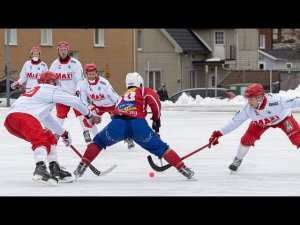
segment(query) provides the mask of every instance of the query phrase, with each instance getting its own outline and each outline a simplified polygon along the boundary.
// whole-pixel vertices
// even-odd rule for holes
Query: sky
[[[210,149],[207,148],[184,160],[187,166],[195,172],[195,180],[188,180],[175,169],[171,168],[163,172],[154,172],[154,177],[150,177],[149,173],[153,171],[147,160],[148,152],[137,145],[133,150],[128,150],[124,143],[120,142],[102,151],[92,163],[98,170],[104,170],[116,163],[117,168],[106,176],[97,177],[89,170],[75,183],[61,183],[57,186],[53,187],[38,183],[32,180],[32,176],[35,166],[30,143],[13,136],[7,132],[3,125],[4,119],[8,110],[6,107],[0,107],[0,147],[1,151],[0,158],[0,196],[300,196],[300,153],[280,129],[269,129],[249,152],[238,171],[232,175],[228,168],[235,156],[240,139],[248,127],[250,120],[247,121],[234,131],[219,139],[220,143]],[[208,139],[213,131],[220,128],[233,117],[235,110],[246,101],[240,96],[231,101],[210,99],[200,99],[192,100],[185,96],[178,103],[164,102],[161,120],[161,138],[175,150],[181,157],[208,143]],[[69,117],[65,122],[65,127],[70,133],[73,140],[73,144],[82,154],[86,147],[80,125],[73,113],[69,113]],[[59,163],[72,173],[76,168],[80,159],[72,150],[59,142],[58,147]],[[279,93],[288,97],[295,97],[299,92],[299,88],[295,90]],[[102,129],[110,120],[109,116],[105,114],[101,123],[97,128]],[[300,114],[298,110],[293,110],[296,121],[300,121]],[[159,160],[153,155],[151,156],[159,166]],[[151,123],[149,114],[146,120]]]

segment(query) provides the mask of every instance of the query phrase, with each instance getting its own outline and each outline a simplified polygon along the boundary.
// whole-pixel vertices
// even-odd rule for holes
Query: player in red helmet
[[[62,170],[58,163],[56,145],[57,145],[57,141],[52,132],[54,132],[62,137],[64,145],[68,146],[73,143],[70,135],[52,116],[50,112],[56,103],[64,104],[75,108],[85,116],[89,125],[100,122],[100,117],[94,114],[81,102],[79,98],[64,91],[58,86],[56,86],[58,82],[58,77],[54,72],[46,71],[39,76],[39,83],[36,87],[20,96],[14,103],[9,110],[4,124],[6,128],[12,135],[25,140],[31,143],[34,154],[34,158],[36,163],[36,167],[33,174],[33,180],[52,185],[57,185],[58,181],[63,182],[72,182],[72,176],[69,172]],[[50,174],[45,166],[48,161]],[[48,128],[44,130],[43,126]]]
[[[292,98],[287,98],[271,94],[266,94],[265,90],[261,84],[256,83],[248,86],[245,91],[244,96],[247,100],[247,103],[238,110],[233,118],[224,126],[220,129],[213,132],[209,140],[210,146],[218,144],[218,138],[229,133],[237,128],[248,119],[252,120],[248,128],[242,137],[235,157],[232,163],[228,168],[232,171],[236,171],[241,164],[244,157],[248,152],[251,146],[254,146],[255,142],[260,139],[261,135],[270,128],[279,128],[287,135],[293,145],[294,144],[298,149],[300,146],[300,128],[297,121],[294,118],[291,112],[291,108],[300,107],[300,97]]]
[[[30,60],[26,61],[20,73],[20,76],[18,80],[11,84],[11,88],[14,89],[20,88],[18,87],[26,82],[26,91],[28,91],[32,89],[38,84],[37,80],[39,79],[40,74],[48,70],[48,65],[47,67],[46,63],[41,61],[41,49],[38,47],[32,47],[30,51]]]
[[[80,89],[84,76],[82,65],[78,60],[74,58],[69,55],[70,46],[68,42],[64,41],[60,41],[57,46],[57,49],[59,58],[54,61],[51,65],[49,70],[57,74],[59,77],[61,87],[63,90],[68,92],[79,97]],[[56,104],[57,114],[57,119],[62,126],[65,120],[66,119],[71,108],[68,106],[61,104]],[[83,130],[83,134],[84,138],[87,143],[91,141],[91,139],[88,128],[86,128],[82,122],[84,118],[82,114],[75,109],[73,109],[76,117],[78,117],[81,126]]]
[[[108,80],[102,77],[99,77],[97,73],[97,68],[95,64],[91,63],[85,65],[85,74],[86,78],[83,82],[81,89],[81,94],[80,94],[82,101],[86,104],[88,104],[87,99],[89,100],[89,105],[90,109],[96,113],[101,116],[106,112],[111,115],[113,110],[115,109],[115,105],[120,96],[116,93]],[[130,139],[126,140],[128,146],[128,150],[134,148],[134,142]],[[94,136],[99,132],[95,126],[90,129],[91,132]]]
[[[58,75],[50,71],[45,71],[47,72],[42,73],[39,79],[38,78],[38,83],[41,84],[50,84],[55,86],[58,85],[59,82]]]

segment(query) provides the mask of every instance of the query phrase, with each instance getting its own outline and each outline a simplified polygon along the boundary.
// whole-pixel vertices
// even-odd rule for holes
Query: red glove
[[[219,143],[218,138],[224,135],[218,130],[219,131],[214,131],[211,136],[209,140],[209,146],[207,147],[211,148],[211,145],[217,145]]]

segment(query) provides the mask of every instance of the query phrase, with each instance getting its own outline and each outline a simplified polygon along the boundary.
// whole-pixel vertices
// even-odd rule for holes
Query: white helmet
[[[144,81],[140,74],[136,72],[131,72],[133,73],[128,73],[126,76],[126,86],[127,88],[131,86],[139,87],[144,85]]]

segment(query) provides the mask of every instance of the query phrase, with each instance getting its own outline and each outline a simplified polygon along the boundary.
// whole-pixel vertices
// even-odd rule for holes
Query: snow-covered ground
[[[241,127],[224,137],[220,138],[220,144],[210,149],[205,149],[186,159],[185,163],[195,171],[195,181],[189,181],[174,169],[172,168],[160,173],[156,172],[154,178],[148,177],[151,170],[146,158],[149,153],[138,146],[132,151],[128,150],[124,143],[119,143],[100,153],[93,163],[97,169],[105,169],[114,164],[119,165],[113,172],[101,177],[97,177],[88,169],[85,174],[77,183],[63,183],[56,187],[47,186],[30,180],[35,166],[30,144],[9,134],[3,126],[0,127],[0,196],[7,196],[296,196],[300,195],[300,151],[295,148],[281,130],[271,129],[266,133],[246,157],[237,174],[231,176],[227,166],[232,162],[241,136],[248,126],[246,121]],[[182,156],[206,144],[212,131],[220,127],[233,116],[233,112],[210,112],[190,111],[162,111],[162,119],[161,138]],[[74,146],[83,153],[86,148],[79,123],[71,112],[69,118],[65,123],[65,128],[71,132]],[[58,148],[60,163],[72,173],[75,169],[80,159],[71,149],[65,147],[60,141]],[[111,120],[106,114],[98,128],[102,128]],[[8,108],[0,108],[0,122],[2,123]],[[295,113],[295,118],[300,122],[300,114]],[[160,162],[154,156],[155,162]]]
[[[295,148],[280,129],[269,129],[250,151],[236,174],[231,175],[228,167],[234,157],[241,137],[250,122],[245,122],[242,126],[226,136],[220,138],[220,144],[212,148],[201,151],[185,160],[186,165],[193,169],[197,180],[189,181],[173,168],[160,173],[156,171],[154,177],[149,177],[149,172],[153,171],[147,161],[148,152],[138,146],[133,150],[128,150],[124,143],[119,143],[100,153],[93,163],[97,169],[105,169],[114,164],[118,165],[114,171],[104,176],[97,177],[89,169],[77,183],[63,183],[54,188],[30,180],[35,166],[30,144],[9,134],[3,126],[4,119],[8,109],[0,106],[0,147],[1,151],[0,158],[0,196],[300,196],[300,151]],[[206,144],[213,130],[220,128],[228,120],[234,115],[233,111],[246,102],[241,95],[230,101],[198,98],[194,100],[184,95],[177,103],[163,102],[161,135],[162,139],[170,145],[181,157]],[[70,131],[73,140],[73,144],[82,154],[86,147],[78,121],[71,112],[65,123],[65,128]],[[79,157],[69,148],[67,148],[59,141],[58,150],[60,162],[68,171],[73,172],[79,163]],[[280,93],[280,95],[291,97],[300,96],[300,88]],[[104,115],[102,123],[97,128],[103,128],[110,120],[109,115]],[[299,108],[294,114],[296,120],[300,122]],[[159,164],[159,160],[154,156],[155,161]],[[151,123],[149,115],[147,121]]]

